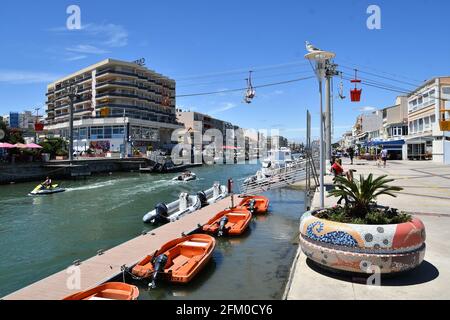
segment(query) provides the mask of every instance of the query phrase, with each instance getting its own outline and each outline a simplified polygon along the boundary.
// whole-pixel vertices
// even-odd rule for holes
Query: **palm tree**
[[[364,218],[371,211],[371,205],[379,195],[386,195],[396,197],[396,195],[392,192],[397,192],[403,190],[403,188],[395,186],[390,186],[387,184],[395,180],[391,179],[387,179],[387,174],[374,179],[372,173],[366,179],[362,174],[359,180],[349,179],[340,176],[336,177],[336,186],[330,193],[329,197],[333,196],[340,197],[345,199],[349,214],[354,217]]]

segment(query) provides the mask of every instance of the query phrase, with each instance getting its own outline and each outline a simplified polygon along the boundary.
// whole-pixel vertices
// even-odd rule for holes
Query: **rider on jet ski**
[[[52,187],[52,180],[47,176],[45,181],[42,184],[42,186],[48,189]]]

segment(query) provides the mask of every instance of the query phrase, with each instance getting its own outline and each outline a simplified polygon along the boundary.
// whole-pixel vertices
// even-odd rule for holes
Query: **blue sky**
[[[450,49],[448,15],[450,4],[447,0],[387,1],[344,0],[340,1],[245,1],[241,0],[141,1],[12,1],[2,1],[0,36],[2,43],[0,54],[0,115],[13,111],[31,110],[44,105],[46,85],[57,78],[109,57],[130,61],[145,57],[148,67],[176,79],[178,95],[245,87],[246,70],[254,69],[254,85],[260,85],[304,77],[312,75],[311,68],[304,59],[306,39],[321,48],[337,52],[336,63],[342,65],[341,71],[350,71],[344,68],[357,66],[362,70],[414,84],[438,75],[449,75]],[[242,103],[243,92],[176,99],[178,106],[210,114],[247,128],[278,129],[289,138],[304,138],[305,111],[311,109],[314,124],[318,124],[318,96],[316,79],[259,89],[255,101],[249,105]],[[335,100],[335,137],[349,129],[360,111],[392,105],[397,93],[364,86],[362,103],[352,103],[348,100]],[[72,4],[80,6],[82,30],[68,31],[65,27],[68,16],[65,9]],[[381,30],[370,30],[366,27],[367,9],[373,3],[381,8]],[[396,82],[389,82],[405,89],[412,89],[412,85]],[[349,97],[350,84],[344,80],[345,92]],[[388,80],[366,75],[366,77],[383,82]],[[339,79],[335,79],[336,93]]]

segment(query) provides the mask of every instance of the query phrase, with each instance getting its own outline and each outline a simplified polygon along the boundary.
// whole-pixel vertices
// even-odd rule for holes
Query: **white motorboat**
[[[174,181],[182,181],[186,182],[198,179],[195,173],[188,171],[186,171],[172,179]]]
[[[192,213],[200,208],[201,204],[200,199],[196,196],[192,196],[185,193],[181,193],[179,199],[169,204],[160,203],[155,206],[155,209],[147,213],[143,218],[144,223],[162,224],[174,221],[180,218],[186,214]]]
[[[204,207],[208,205],[212,204],[226,197],[228,193],[226,186],[215,183],[212,188],[211,188],[207,190],[198,192],[197,195],[201,203],[201,206]]]
[[[199,209],[214,203],[226,197],[228,192],[226,187],[217,183],[215,183],[212,188],[207,190],[198,192],[198,194],[194,196],[186,193],[181,193],[179,199],[169,204],[160,203],[155,206],[155,209],[149,212],[142,218],[145,223],[162,224],[175,221],[187,214],[191,214]]]
[[[282,148],[269,151],[268,153],[268,157],[262,161],[262,167],[261,171],[262,175],[266,177],[270,177],[275,170],[282,169],[290,166],[294,161],[291,150],[287,148],[282,147]]]

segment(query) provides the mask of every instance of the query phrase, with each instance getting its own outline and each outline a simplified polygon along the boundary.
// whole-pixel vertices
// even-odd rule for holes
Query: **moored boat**
[[[136,300],[139,295],[139,291],[137,287],[129,284],[117,282],[109,282],[103,284],[99,286],[85,291],[79,292],[64,298],[63,300]]]
[[[185,193],[181,193],[179,199],[169,204],[161,203],[157,204],[153,210],[144,215],[143,220],[144,223],[161,224],[167,223],[178,219],[185,215],[193,212],[197,210],[201,207],[201,203],[198,196],[192,196]]]
[[[244,196],[243,199],[238,206],[239,207],[244,208],[248,210],[253,214],[262,214],[267,212],[269,207],[270,202],[268,198],[263,196]]]
[[[239,235],[245,232],[248,227],[251,220],[252,216],[251,212],[246,209],[242,208],[232,208],[234,209],[225,210],[220,212],[207,222],[203,227],[203,231],[211,234],[219,236],[228,235]]]
[[[209,235],[201,234],[194,234],[188,236],[176,239],[169,242],[164,245],[155,253],[147,256],[134,267],[131,272],[134,276],[146,279],[152,279],[149,285],[152,289],[156,287],[156,281],[161,278],[171,282],[180,283],[188,283],[198,274],[211,258],[216,245],[215,239]]]

